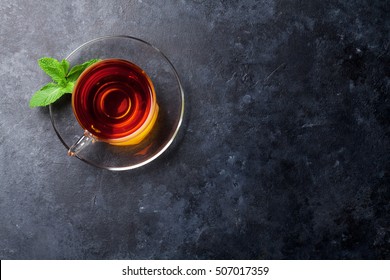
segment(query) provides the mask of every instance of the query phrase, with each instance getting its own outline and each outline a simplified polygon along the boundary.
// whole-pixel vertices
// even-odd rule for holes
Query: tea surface
[[[101,139],[116,139],[128,136],[138,130],[145,122],[148,116],[152,106],[153,87],[151,81],[143,70],[134,64],[125,60],[117,59],[108,59],[97,63],[85,70],[78,80],[73,93],[72,104],[76,117],[82,127]]]

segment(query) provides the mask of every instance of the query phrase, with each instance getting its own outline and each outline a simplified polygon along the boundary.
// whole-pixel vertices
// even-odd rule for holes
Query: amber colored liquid
[[[98,139],[109,142],[114,139],[121,139],[145,129],[145,123],[150,121],[151,117],[151,110],[156,110],[155,94],[153,86],[150,79],[143,70],[134,64],[125,60],[117,59],[107,59],[93,65],[83,72],[78,80],[73,93],[72,100],[73,109],[76,117],[81,126],[94,135]]]

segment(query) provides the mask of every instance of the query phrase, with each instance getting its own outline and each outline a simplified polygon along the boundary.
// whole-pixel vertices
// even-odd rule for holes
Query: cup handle
[[[94,142],[96,142],[96,140],[91,133],[86,130],[84,131],[84,135],[74,144],[69,148],[68,153],[69,156],[75,156],[83,149],[90,144]]]

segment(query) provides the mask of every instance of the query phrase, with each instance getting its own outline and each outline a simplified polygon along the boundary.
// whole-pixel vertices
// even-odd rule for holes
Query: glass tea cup
[[[118,146],[135,145],[139,144],[151,131],[157,119],[159,108],[156,101],[156,93],[152,82],[146,72],[132,62],[123,59],[112,58],[102,60],[90,66],[82,73],[77,81],[72,94],[72,106],[73,112],[79,124],[84,130],[84,135],[74,144],[68,149],[68,155],[73,156],[77,155],[80,151],[91,143],[99,141]]]

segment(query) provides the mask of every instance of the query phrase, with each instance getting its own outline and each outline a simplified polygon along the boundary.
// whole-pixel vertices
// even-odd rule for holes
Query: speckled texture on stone
[[[151,1],[58,1],[1,0],[0,5],[0,85],[0,259],[341,259],[390,259],[389,102],[389,6],[386,1],[319,1],[256,0],[240,1]],[[149,165],[134,171],[115,173],[94,168],[66,155],[66,151],[52,129],[47,109],[28,109],[28,102],[33,92],[48,80],[35,63],[42,56],[64,57],[80,44],[95,37],[111,34],[125,34],[139,37],[156,45],[171,59],[181,76],[188,102],[185,124],[180,138],[170,152]]]

